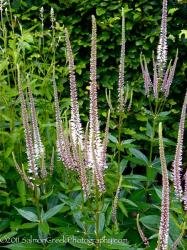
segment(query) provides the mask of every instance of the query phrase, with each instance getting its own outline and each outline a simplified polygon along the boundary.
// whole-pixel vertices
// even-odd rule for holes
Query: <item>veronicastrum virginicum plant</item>
[[[56,64],[55,61],[55,55],[52,63],[53,73],[52,79],[54,90],[57,138],[57,148],[58,154],[65,167],[75,172],[79,175],[83,194],[82,203],[87,207],[83,210],[83,206],[79,208],[84,211],[94,208],[91,206],[86,206],[90,203],[95,205],[94,216],[88,218],[94,220],[94,227],[89,231],[83,230],[85,236],[92,232],[92,237],[96,237],[96,246],[92,244],[96,249],[100,249],[99,240],[103,234],[101,228],[105,228],[105,222],[103,218],[105,215],[102,209],[106,204],[103,205],[103,194],[106,190],[106,185],[104,182],[104,170],[106,166],[106,149],[109,124],[109,116],[107,122],[105,134],[102,139],[99,124],[97,101],[96,62],[96,22],[94,16],[92,18],[92,43],[90,69],[90,107],[89,122],[85,131],[81,123],[76,85],[74,60],[67,29],[65,31],[65,38],[69,68],[71,107],[71,115],[68,126],[64,129],[62,125],[56,82],[55,71]],[[22,118],[25,131],[25,139],[27,148],[26,152],[28,160],[28,171],[26,174],[24,168],[19,167],[15,159],[16,167],[21,176],[31,189],[37,190],[35,198],[40,199],[39,190],[43,192],[43,187],[48,178],[45,176],[47,172],[53,173],[53,167],[46,169],[44,167],[44,159],[46,155],[39,131],[34,104],[34,100],[28,79],[28,106],[24,95],[22,83],[25,84],[26,73],[23,68],[23,64],[19,62],[20,64],[16,64],[17,70],[19,92],[22,108]],[[160,125],[159,133],[160,137],[160,155],[162,168],[163,184],[162,207],[159,239],[157,249],[166,249],[168,242],[168,230],[169,214],[168,209],[169,205],[168,193],[169,191],[166,165],[163,146],[163,142]],[[124,61],[125,47],[124,26],[124,11],[122,11],[122,41],[119,78],[119,110],[119,117],[121,116],[118,128],[120,130],[122,126],[124,107],[128,95],[124,96]],[[38,213],[36,215],[29,211],[33,222],[37,222],[42,233],[39,237],[46,238],[49,231],[48,219],[63,208],[63,204],[55,206],[53,211],[43,212],[43,208],[41,202],[37,206]],[[113,210],[113,220],[116,224],[116,216],[121,214],[117,210],[118,197],[120,192],[123,176],[119,168],[118,175],[117,191],[114,193]],[[55,20],[53,8],[51,10],[51,17],[53,36],[55,36]],[[26,211],[22,209],[16,210],[24,217],[28,219]],[[139,227],[144,243],[148,246],[148,241]],[[133,249],[129,245],[121,244],[120,248]],[[43,9],[41,9],[41,19],[43,28]],[[69,181],[71,182],[72,172],[68,171],[70,176]],[[178,155],[182,156],[180,149],[177,149]],[[51,45],[56,47],[55,40],[53,40]],[[78,223],[81,224],[81,220],[83,221],[85,217],[81,217]],[[107,228],[111,235],[115,232]],[[119,143],[121,140],[121,132],[119,132]],[[60,217],[61,222],[66,218]],[[121,156],[119,151],[119,159],[121,162]],[[180,125],[181,131],[184,125]],[[52,163],[55,156],[52,156]],[[136,244],[135,249],[139,249]],[[118,219],[121,225],[123,223]],[[110,249],[114,246],[110,245]],[[77,206],[76,201],[74,206]],[[116,229],[120,232],[119,228]]]
[[[65,29],[65,36],[67,55],[69,66],[70,93],[71,101],[71,116],[69,124],[69,130],[66,134],[61,122],[59,103],[55,78],[55,72],[53,72],[53,82],[55,101],[56,124],[57,140],[57,151],[60,158],[66,168],[77,172],[80,177],[84,197],[87,198],[94,193],[96,205],[95,220],[95,229],[96,239],[99,240],[99,221],[100,215],[98,209],[98,200],[105,191],[104,175],[104,171],[106,167],[106,153],[109,124],[109,119],[110,113],[109,111],[104,137],[102,141],[99,126],[97,98],[97,89],[96,70],[97,66],[96,62],[97,58],[96,42],[97,38],[96,23],[95,17],[92,15],[92,30],[91,47],[90,70],[90,99],[89,122],[85,132],[83,130],[80,118],[75,73],[74,59],[72,50],[67,29]]]

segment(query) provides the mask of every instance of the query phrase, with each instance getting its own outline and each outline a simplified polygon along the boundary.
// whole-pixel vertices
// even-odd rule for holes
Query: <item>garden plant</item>
[[[37,1],[0,1],[0,162],[0,249],[31,249],[35,250],[42,249],[52,250],[69,249],[94,249],[98,250],[113,249],[135,250],[146,249],[166,250],[187,249],[187,177],[185,123],[187,104],[187,91],[185,77],[187,63],[182,61],[183,52],[181,43],[187,41],[187,30],[183,24],[178,37],[183,41],[175,46],[176,38],[168,24],[180,7],[170,7],[170,1],[145,1],[125,3],[113,3],[97,0],[99,7],[95,8],[95,4],[77,0],[63,3],[69,16],[61,19],[59,15],[61,7],[47,0],[42,4]],[[146,20],[151,21],[154,27],[144,40],[136,40],[128,34],[134,23],[143,22],[147,28]],[[79,28],[80,24],[71,12],[73,3],[81,11],[83,20],[89,16],[85,31],[81,33]],[[115,53],[109,31],[119,35]],[[117,10],[117,14],[107,19],[103,17],[107,11]],[[153,17],[145,12],[153,9],[155,5],[159,15]],[[151,46],[145,42],[148,37]],[[79,30],[74,33],[75,26]],[[180,6],[185,3],[178,1]],[[170,44],[172,48],[170,55]]]

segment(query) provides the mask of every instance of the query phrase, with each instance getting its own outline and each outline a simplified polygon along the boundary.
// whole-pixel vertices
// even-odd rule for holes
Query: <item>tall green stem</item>
[[[119,117],[118,132],[118,175],[120,178],[120,168],[121,154],[120,148],[121,144],[121,131],[122,123],[123,119],[122,114],[120,111]]]
[[[153,120],[153,124],[151,138],[150,151],[149,160],[150,164],[152,161],[153,147],[155,134],[156,120],[156,116],[154,116]]]

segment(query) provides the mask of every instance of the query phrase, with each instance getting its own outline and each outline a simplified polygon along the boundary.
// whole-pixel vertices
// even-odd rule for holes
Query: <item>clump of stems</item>
[[[106,166],[106,152],[109,123],[109,114],[107,121],[104,138],[102,142],[101,138],[99,124],[97,100],[97,89],[96,70],[97,66],[96,61],[97,61],[96,38],[97,34],[96,27],[96,21],[94,16],[92,16],[92,31],[91,48],[90,71],[90,100],[89,123],[89,128],[84,133],[80,118],[76,84],[75,71],[74,59],[72,50],[67,29],[65,29],[65,37],[67,53],[67,57],[69,65],[70,92],[71,102],[71,116],[69,128],[69,133],[65,133],[60,117],[60,111],[56,84],[55,79],[55,75],[53,72],[53,82],[55,101],[56,118],[57,138],[57,150],[61,160],[67,168],[77,171],[80,177],[83,191],[85,196],[87,197],[91,191],[92,187],[91,186],[92,184],[96,185],[100,193],[105,192],[104,175],[104,170]],[[88,184],[88,176],[92,175],[92,182]]]
[[[17,63],[17,76],[19,95],[21,102],[21,106],[22,118],[24,130],[26,145],[26,151],[28,163],[28,169],[27,174],[25,173],[24,168],[21,169],[16,161],[15,157],[13,154],[13,159],[15,163],[15,166],[18,172],[22,178],[28,185],[31,189],[34,189],[35,185],[35,180],[46,178],[47,174],[44,161],[45,155],[45,151],[43,143],[42,143],[38,125],[37,118],[34,101],[34,97],[33,97],[29,81],[27,86],[29,97],[29,103],[28,108],[22,87],[22,85],[20,69],[19,65]]]

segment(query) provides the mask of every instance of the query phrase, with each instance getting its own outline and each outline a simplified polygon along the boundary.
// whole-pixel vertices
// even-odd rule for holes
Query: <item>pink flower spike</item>
[[[182,200],[182,192],[183,194],[181,183],[181,175],[182,157],[183,146],[184,128],[186,115],[187,103],[187,91],[186,93],[182,109],[181,115],[178,132],[178,136],[176,150],[175,156],[174,160],[172,164],[173,170],[173,178],[174,184],[175,194],[178,199]]]
[[[26,150],[28,161],[28,165],[29,167],[28,172],[33,174],[34,178],[37,178],[38,176],[38,169],[35,163],[34,150],[32,135],[31,129],[30,128],[29,119],[28,115],[26,102],[23,91],[21,83],[20,69],[18,64],[17,66],[18,82],[19,97],[20,95],[21,101],[21,107],[23,124],[25,136],[26,146]]]
[[[53,81],[54,94],[54,98],[56,118],[56,125],[57,143],[56,141],[57,147],[57,151],[60,158],[64,163],[66,167],[70,169],[74,169],[74,164],[70,150],[70,146],[68,137],[65,135],[61,120],[60,115],[60,111],[58,97],[57,88],[55,78],[55,74],[53,71],[53,77],[52,81]]]
[[[172,84],[174,76],[177,63],[178,57],[178,50],[177,50],[175,59],[173,64],[170,69],[169,75],[165,86],[165,90],[164,93],[165,97],[168,97],[171,84]]]
[[[158,97],[158,77],[156,63],[157,62],[153,61],[153,68],[154,72],[153,85],[153,91],[155,99],[159,98]]]
[[[168,242],[169,226],[169,184],[167,168],[165,156],[163,140],[162,131],[162,123],[159,123],[159,147],[160,157],[162,172],[162,196],[161,213],[161,217],[159,231],[159,235],[158,244],[156,250],[167,250],[168,246]]]
[[[125,106],[124,97],[124,75],[125,57],[125,23],[124,10],[122,7],[122,29],[121,46],[121,51],[120,60],[119,71],[118,88],[118,97],[119,107],[119,111],[122,112],[124,111],[124,104]]]
[[[93,174],[96,178],[96,181],[100,191],[102,192],[105,190],[103,176],[103,172],[102,151],[102,145],[100,136],[99,123],[98,115],[97,96],[97,81],[96,77],[97,61],[97,47],[96,49],[97,32],[96,21],[94,16],[92,16],[92,28],[91,49],[90,70],[90,104],[89,125],[89,136],[88,157],[88,163],[91,168],[92,168]]]
[[[162,15],[161,28],[159,42],[157,49],[157,64],[159,75],[159,77],[163,78],[162,77],[163,75],[166,67],[167,59],[167,0],[163,0],[162,11]]]
[[[31,89],[29,83],[28,84],[28,90],[30,102],[30,107],[31,115],[32,127],[34,143],[34,156],[36,160],[42,159],[44,156],[44,146],[41,140],[41,138],[38,125],[36,112],[35,107],[34,100]]]
[[[184,193],[183,198],[184,206],[184,210],[187,211],[187,168],[186,171],[184,175],[184,184],[185,182],[184,187]]]
[[[67,56],[69,64],[69,71],[70,87],[71,107],[71,128],[73,141],[75,145],[79,144],[80,145],[82,150],[83,150],[83,131],[81,123],[79,111],[79,107],[77,95],[76,81],[75,74],[75,70],[74,59],[70,41],[67,29],[65,29],[65,37],[67,53]]]
[[[149,96],[149,90],[152,85],[151,79],[149,73],[146,60],[145,57],[141,55],[140,58],[141,67],[144,80],[145,92],[146,96]]]

